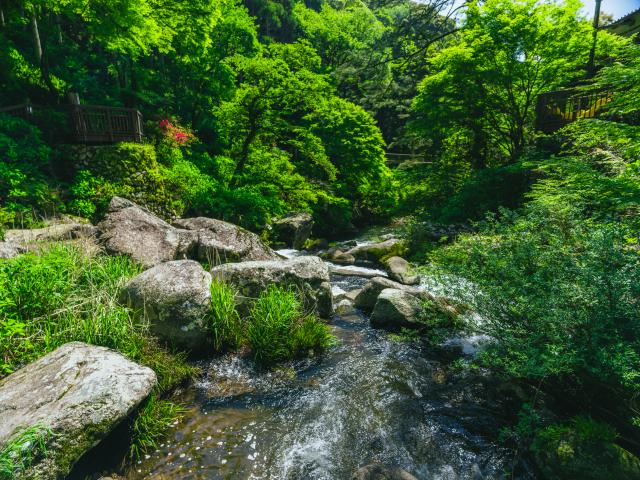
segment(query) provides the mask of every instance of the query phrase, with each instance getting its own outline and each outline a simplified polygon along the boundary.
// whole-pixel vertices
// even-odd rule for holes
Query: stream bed
[[[130,467],[126,475],[127,480],[152,479],[217,479],[348,480],[358,468],[371,463],[399,466],[419,479],[461,480],[466,479],[531,478],[506,474],[512,470],[513,452],[499,446],[497,439],[500,429],[513,419],[505,416],[510,410],[493,382],[481,373],[453,368],[453,361],[474,350],[454,345],[436,348],[417,342],[398,342],[388,333],[370,328],[368,318],[358,311],[352,310],[332,318],[331,327],[339,342],[320,358],[293,363],[282,369],[269,372],[258,370],[250,360],[235,356],[217,358],[202,364],[203,377],[176,397],[188,409],[158,450]],[[363,287],[367,278],[334,274],[332,280],[333,288],[348,291]]]

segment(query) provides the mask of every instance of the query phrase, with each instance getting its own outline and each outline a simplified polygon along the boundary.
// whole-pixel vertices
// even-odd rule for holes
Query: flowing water
[[[370,328],[368,318],[354,310],[332,319],[332,328],[340,343],[318,359],[302,361],[272,372],[259,371],[249,360],[232,355],[203,363],[204,377],[177,397],[188,409],[182,420],[174,425],[170,434],[158,450],[130,468],[126,479],[316,479],[347,480],[359,467],[375,462],[401,467],[420,479],[441,479],[524,478],[504,475],[512,463],[513,453],[499,447],[496,440],[500,429],[506,422],[504,400],[489,379],[478,373],[460,373],[452,361],[474,351],[472,339],[451,339],[447,348],[428,347],[422,344],[394,341],[388,334]],[[331,275],[334,291],[349,291],[363,286],[367,279],[360,276]]]

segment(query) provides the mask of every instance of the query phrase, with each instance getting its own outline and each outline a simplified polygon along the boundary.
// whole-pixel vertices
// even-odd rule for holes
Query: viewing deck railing
[[[35,124],[45,132],[56,132],[52,135],[54,141],[87,144],[107,144],[125,141],[136,142],[141,142],[143,137],[143,119],[141,113],[136,109],[90,105],[70,105],[49,109],[45,109],[31,104],[23,104],[0,108],[0,112],[19,117]],[[64,125],[57,124],[61,119]]]
[[[562,90],[560,91],[550,92],[539,95],[536,110],[536,129],[546,133],[552,133],[565,126],[577,120],[581,119],[596,118],[602,113],[603,108],[612,100],[612,92],[604,91],[585,93],[574,90]]]

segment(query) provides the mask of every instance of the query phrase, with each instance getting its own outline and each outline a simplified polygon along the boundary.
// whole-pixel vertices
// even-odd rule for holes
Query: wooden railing
[[[613,100],[611,92],[605,91],[600,91],[588,93],[584,93],[574,90],[563,90],[541,94],[538,98],[536,113],[536,129],[546,133],[552,133],[565,126],[577,120],[581,119],[596,118],[602,113],[604,107]]]
[[[105,144],[126,141],[141,142],[143,138],[143,119],[141,113],[135,109],[90,105],[70,105],[63,107],[45,109],[40,107],[28,104],[23,104],[0,108],[0,112],[19,117],[36,124],[45,134],[55,132],[52,136],[54,141],[87,144]],[[57,125],[57,119],[63,116],[65,125]]]
[[[138,110],[133,109],[86,105],[72,105],[70,109],[70,119],[72,123],[72,134],[78,143],[112,143],[124,141],[140,142],[143,136],[142,121],[142,116]]]

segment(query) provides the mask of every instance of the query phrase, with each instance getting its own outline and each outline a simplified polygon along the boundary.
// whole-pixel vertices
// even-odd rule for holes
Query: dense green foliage
[[[635,478],[640,453],[640,47],[633,41],[600,29],[592,66],[588,65],[594,32],[578,0],[404,1],[339,2],[334,0],[154,0],[1,2],[0,105],[31,101],[42,106],[33,123],[0,114],[0,230],[10,225],[36,226],[43,219],[65,212],[99,220],[113,194],[131,198],[163,216],[201,215],[230,220],[266,235],[273,218],[297,210],[313,213],[316,236],[338,237],[358,226],[402,215],[413,216],[411,245],[414,259],[464,279],[450,288],[483,319],[471,326],[495,341],[475,361],[518,387],[525,397],[519,423],[504,438],[531,453],[543,478]],[[88,340],[156,368],[164,389],[192,371],[183,362],[160,348],[113,298],[120,282],[138,271],[128,260],[81,253],[76,247],[57,247],[0,264],[0,376],[70,340]],[[248,347],[259,362],[272,363],[321,349],[331,342],[326,325],[304,312],[293,291],[270,288],[255,303],[247,318],[240,318],[232,286],[214,282],[210,323],[217,351]],[[145,141],[92,148],[93,157],[79,161],[78,151],[60,143],[65,121],[59,107],[68,91],[78,91],[83,102],[137,108],[145,115]],[[598,106],[599,119],[579,120],[550,135],[536,131],[536,102],[540,93],[572,89],[577,95],[602,90],[612,95]],[[140,449],[153,448],[156,436],[177,412],[157,396],[149,402],[134,428]],[[391,171],[384,151],[404,154],[399,167]],[[456,226],[434,239],[431,221]],[[439,329],[451,319],[438,319],[430,327]]]
[[[320,234],[338,235],[353,223],[371,221],[388,214],[398,198],[384,155],[384,140],[371,114],[339,96],[332,65],[327,64],[328,51],[351,58],[354,46],[373,45],[366,37],[379,36],[384,29],[372,11],[363,6],[359,11],[379,28],[375,34],[366,22],[350,30],[348,43],[311,27],[311,11],[302,4],[284,6],[277,2],[248,2],[246,7],[231,1],[213,1],[158,3],[134,0],[123,3],[85,6],[80,2],[40,2],[23,6],[10,2],[2,7],[6,26],[0,32],[4,62],[0,82],[7,103],[31,101],[45,107],[37,110],[46,139],[59,140],[62,134],[53,128],[66,123],[57,105],[65,102],[66,92],[75,91],[88,103],[139,107],[147,119],[145,147],[123,146],[105,150],[87,164],[73,160],[78,155],[56,145],[45,151],[23,141],[26,135],[39,135],[33,127],[18,126],[18,120],[0,122],[0,133],[13,143],[12,154],[22,159],[2,176],[11,179],[11,191],[2,192],[2,224],[11,224],[16,214],[39,218],[60,211],[98,218],[110,196],[117,194],[133,198],[167,217],[186,214],[215,216],[261,231],[277,216],[295,210],[314,212]],[[342,26],[352,25],[348,15],[325,4],[315,25],[328,26],[330,11],[342,19]],[[41,183],[20,184],[25,164],[38,173]],[[284,39],[272,27],[301,26],[284,37],[290,43],[277,43]],[[265,23],[256,26],[247,9]],[[39,164],[27,160],[37,154]],[[60,192],[55,197],[47,188]]]
[[[639,439],[637,408],[640,372],[640,251],[637,213],[640,207],[640,180],[638,168],[639,128],[631,78],[637,75],[637,47],[616,39],[614,51],[622,60],[604,65],[593,81],[614,91],[613,101],[606,106],[600,119],[576,121],[549,137],[526,140],[527,148],[508,159],[508,167],[483,169],[491,187],[491,176],[500,171],[518,173],[526,179],[518,188],[499,186],[497,175],[495,185],[502,201],[484,203],[477,173],[464,180],[452,199],[437,206],[434,216],[442,219],[467,207],[467,218],[480,218],[483,211],[495,211],[475,226],[475,233],[462,235],[449,247],[424,250],[447,273],[465,278],[450,290],[480,315],[474,327],[494,339],[476,360],[497,374],[526,386],[531,395],[518,426],[507,436],[530,450],[544,478],[639,478],[638,459],[626,450]],[[607,36],[601,45],[611,41]]]

